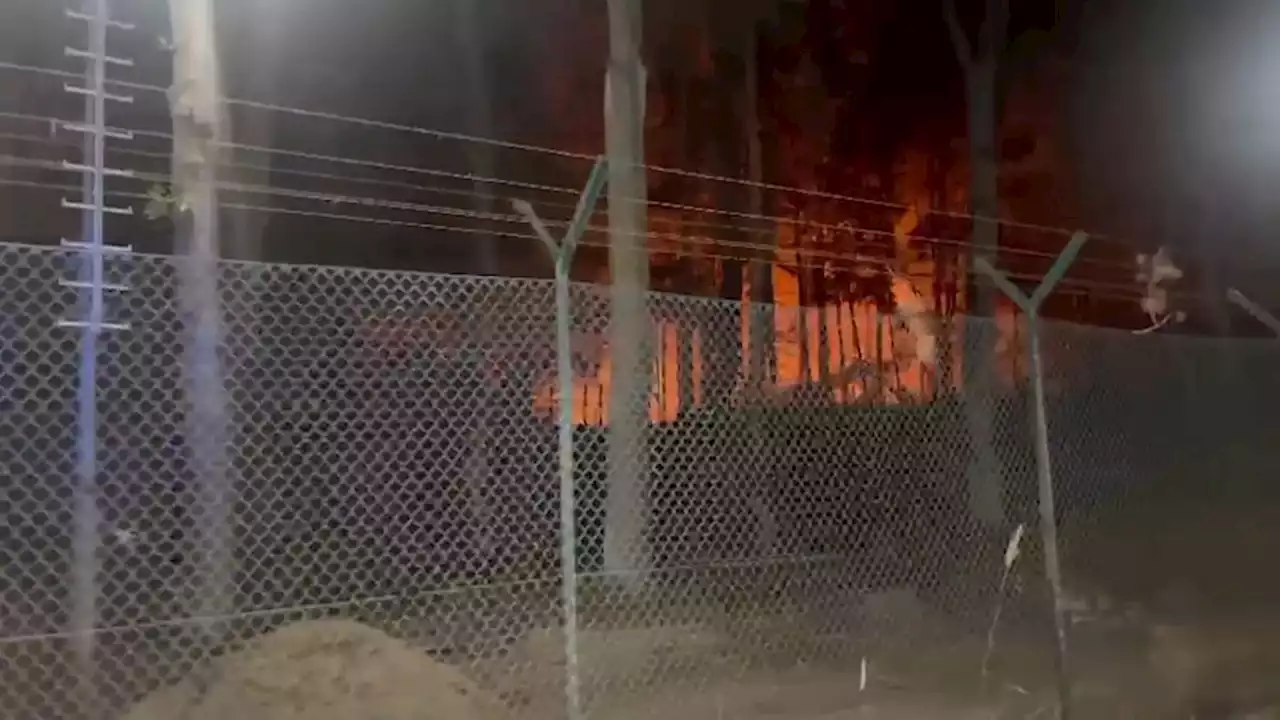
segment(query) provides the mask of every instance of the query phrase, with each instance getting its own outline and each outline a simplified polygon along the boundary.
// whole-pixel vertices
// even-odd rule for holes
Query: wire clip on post
[[[577,595],[573,419],[574,370],[572,362],[570,282],[570,272],[573,256],[606,183],[607,163],[603,157],[598,157],[577,204],[572,220],[561,239],[557,241],[526,200],[513,200],[513,208],[528,221],[553,258],[555,271],[556,324],[559,407],[559,473],[562,578],[562,594],[566,666],[565,695],[568,720],[582,719],[577,648]]]
[[[990,278],[1029,318],[1028,347],[1031,363],[1031,376],[1034,398],[1034,427],[1038,477],[1040,527],[1044,551],[1045,570],[1053,596],[1054,620],[1056,640],[1055,651],[1059,688],[1059,720],[1070,720],[1070,684],[1067,660],[1066,620],[1058,546],[1054,491],[1049,451],[1042,361],[1038,328],[1040,307],[1074,261],[1088,238],[1084,232],[1076,232],[1031,295],[1027,296],[1004,275],[982,258],[975,260],[975,267]]]

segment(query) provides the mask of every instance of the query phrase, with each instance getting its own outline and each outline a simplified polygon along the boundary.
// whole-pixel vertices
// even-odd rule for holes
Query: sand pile
[[[197,679],[193,677],[149,695],[125,716],[126,720],[378,720],[498,720],[505,717],[502,707],[482,695],[478,688],[458,671],[373,628],[341,619],[299,622],[255,639],[242,648],[219,659]]]

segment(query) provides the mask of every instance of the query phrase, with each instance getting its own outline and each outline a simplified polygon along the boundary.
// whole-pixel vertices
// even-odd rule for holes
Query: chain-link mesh
[[[102,340],[98,397],[100,547],[94,559],[73,556],[78,331],[57,327],[76,299],[57,285],[69,259],[55,250],[0,246],[0,655],[0,718],[328,717],[410,718],[565,717],[555,376],[555,306],[551,283],[329,268],[224,263],[220,272],[227,396],[232,410],[230,614],[201,617],[208,585],[199,545],[219,530],[202,521],[200,475],[189,466],[177,260],[134,256],[117,279],[133,289],[113,312],[133,327]],[[583,707],[587,718],[841,717],[840,712],[911,708],[914,717],[1026,716],[1053,704],[1050,598],[1040,568],[1034,457],[1024,363],[1004,363],[977,385],[971,357],[992,347],[976,320],[956,330],[946,379],[922,372],[906,347],[882,359],[805,358],[825,382],[784,382],[797,331],[789,310],[653,294],[636,329],[652,342],[638,364],[654,391],[613,407],[607,378],[627,369],[608,353],[609,292],[575,285],[572,295],[579,654]],[[1051,445],[1071,611],[1076,694],[1101,716],[1137,717],[1149,688],[1164,702],[1200,702],[1186,669],[1150,660],[1172,625],[1182,631],[1207,608],[1242,608],[1271,595],[1248,559],[1275,548],[1268,415],[1274,395],[1261,385],[1276,347],[1047,325],[1043,330]],[[78,661],[67,628],[75,563],[95,563],[98,619],[91,668]],[[751,353],[743,328],[774,328],[776,353]],[[827,345],[843,326],[805,332]],[[1019,556],[1009,564],[1009,537],[1021,525]],[[609,447],[629,422],[635,445]],[[90,674],[94,697],[75,682]]]
[[[1275,642],[1280,625],[1273,619],[1280,583],[1258,563],[1280,551],[1280,485],[1274,481],[1280,450],[1273,438],[1280,386],[1274,381],[1280,346],[1269,340],[1220,340],[1172,335],[1142,335],[1051,323],[1043,332],[1046,356],[1058,359],[1047,368],[1049,426],[1059,510],[1060,541],[1072,615],[1074,683],[1084,709],[1109,708],[1118,717],[1249,717],[1280,704],[1275,682],[1280,664]]]
[[[99,568],[97,667],[100,702],[115,711],[194,671],[229,644],[305,618],[335,616],[359,619],[439,656],[474,658],[477,672],[534,628],[559,622],[554,427],[532,415],[527,401],[554,366],[552,293],[547,283],[442,278],[333,269],[223,265],[220,281],[226,325],[223,362],[232,414],[231,477],[235,493],[232,615],[200,619],[199,544],[209,529],[200,526],[199,477],[186,463],[182,336],[174,260],[135,256],[121,280],[133,289],[117,314],[130,320],[131,331],[105,336],[101,350],[98,503],[103,516]],[[6,248],[3,254],[4,404],[4,597],[3,706],[16,717],[81,717],[67,637],[73,496],[77,332],[56,326],[75,300],[57,287],[68,259],[55,251]],[[209,639],[208,625],[221,625],[227,642]]]

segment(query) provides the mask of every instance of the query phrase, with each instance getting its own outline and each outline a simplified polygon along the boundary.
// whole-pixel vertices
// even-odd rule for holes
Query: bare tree
[[[758,35],[761,23],[776,11],[773,3],[757,0],[726,2],[713,0],[703,5],[701,23],[712,53],[712,76],[706,79],[709,112],[697,120],[709,125],[700,134],[707,144],[704,162],[710,174],[733,178],[736,182],[716,182],[708,186],[708,194],[721,210],[763,216],[765,199],[762,190],[763,160],[760,140]],[[743,351],[747,354],[746,385],[756,391],[763,377],[767,356],[765,343],[772,339],[765,313],[747,305],[745,318],[750,346],[743,349],[738,332],[714,349],[710,386],[723,402],[736,389],[743,370]],[[772,301],[772,257],[748,263],[731,257],[720,261],[720,297],[739,303],[746,288],[753,303]],[[758,239],[748,233],[729,230],[720,232],[729,240],[743,243]],[[746,174],[749,186],[744,189],[739,180]]]
[[[232,607],[231,488],[226,455],[228,415],[218,352],[222,341],[221,314],[218,298],[218,244],[216,180],[220,135],[225,125],[220,98],[220,77],[216,47],[212,0],[170,0],[173,53],[173,83],[169,95],[174,135],[172,162],[173,217],[180,263],[181,304],[187,328],[186,356],[189,402],[187,441],[198,488],[195,500],[199,528],[196,596],[192,599],[195,617],[214,619],[225,617]],[[215,640],[220,634],[217,622],[205,628]]]
[[[609,341],[611,364],[607,490],[605,510],[604,570],[630,588],[638,584],[639,575],[632,571],[644,569],[648,563],[644,534],[645,509],[643,503],[647,461],[644,435],[648,417],[650,382],[649,324],[646,310],[649,264],[645,241],[647,224],[647,191],[644,167],[644,105],[645,73],[641,57],[642,13],[640,0],[608,0],[610,51],[606,81],[605,120],[608,163],[608,201],[612,290]]]
[[[972,252],[974,260],[982,259],[996,267],[1000,229],[993,219],[999,214],[997,133],[999,103],[997,70],[1005,47],[1009,15],[1008,0],[986,0],[976,42],[972,42],[956,11],[955,0],[944,0],[945,15],[956,55],[965,75],[970,165],[970,210],[973,215]],[[994,320],[998,290],[990,282],[978,281],[970,313],[980,320],[966,325],[964,368],[966,372],[965,403],[973,450],[969,471],[970,508],[975,517],[986,525],[996,527],[1004,524],[1003,491],[1003,467],[994,447],[994,351],[998,333]]]

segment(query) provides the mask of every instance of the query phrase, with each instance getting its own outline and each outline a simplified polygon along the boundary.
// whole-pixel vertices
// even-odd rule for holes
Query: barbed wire
[[[359,177],[348,175],[282,168],[277,165],[236,162],[219,162],[218,167],[234,170],[249,170],[296,177],[304,177],[337,181],[374,186],[499,200],[506,199],[502,196],[461,189]],[[0,139],[7,139],[67,149],[81,149],[75,143],[39,136],[0,132]],[[108,154],[141,157],[168,162],[172,155],[168,152],[146,151],[129,148],[111,147],[106,149]],[[556,203],[543,201],[542,205],[559,207],[571,210],[577,206],[570,203]],[[272,153],[289,152],[271,148]]]
[[[463,208],[285,188],[225,181],[219,181],[216,185],[220,189],[238,192],[377,208],[519,224],[524,225],[527,221],[519,214],[484,212]],[[727,259],[779,261],[776,256],[779,249],[776,245],[659,231],[625,233],[624,236],[669,241],[695,247],[737,250],[761,254],[767,257],[726,255]],[[916,279],[933,279],[933,275],[915,274],[904,271],[891,272],[887,266],[885,258],[801,246],[784,250],[801,259],[861,266],[860,270],[890,277],[896,275]],[[15,165],[56,171],[68,169],[58,162],[0,155],[0,164]],[[169,180],[168,174],[135,172],[131,179],[162,183]],[[1123,285],[1089,279],[1094,288],[1131,288]],[[587,232],[612,234],[607,226],[587,225]],[[1006,273],[1011,278],[1024,280],[1035,279],[1035,275]],[[569,222],[549,219],[548,225],[568,228]],[[1069,275],[1063,281],[1079,283],[1086,281]]]
[[[221,143],[223,147],[324,162],[443,177],[476,184],[500,185],[535,191],[579,195],[579,189],[496,178],[481,177],[472,174],[363,160],[345,157],[238,143]],[[746,218],[779,225],[787,225],[806,231],[819,231],[867,235],[912,241],[933,246],[947,246],[961,249],[970,247],[967,241],[868,228],[847,223],[834,224],[669,202],[647,201],[647,205],[671,210]],[[682,221],[682,225],[695,225],[729,231],[776,237],[777,229],[700,221]],[[424,191],[484,198],[497,201],[516,198],[471,191],[397,183],[396,186]],[[274,166],[249,166],[238,163],[222,163],[223,167],[262,170],[299,175],[323,176],[331,179],[358,182],[382,182],[342,176],[278,169]],[[1129,274],[1134,272],[1135,266],[1082,256],[1076,262],[1119,271]],[[1000,248],[999,253],[1052,260],[1058,253],[1005,246]],[[60,122],[56,117],[22,115],[21,119]],[[567,210],[575,209],[575,205],[567,203],[549,203],[542,201],[544,205]],[[117,152],[168,157],[161,154],[132,150],[121,150]],[[170,139],[170,134],[157,131],[144,131],[148,135]],[[607,213],[607,206],[594,210],[593,214]],[[0,112],[0,117],[11,115]]]
[[[733,242],[670,234],[657,234],[659,239],[669,239],[714,249],[698,252],[698,258],[743,261],[763,259],[758,257],[714,251],[722,246],[773,254],[771,265],[822,272],[837,269],[850,269],[855,273],[869,269],[884,277],[893,277],[894,273],[877,268],[884,260],[819,250],[803,249],[787,249],[798,254],[794,261],[776,259],[778,248],[766,244]],[[514,239],[538,241],[537,235],[452,224],[431,223],[231,202],[219,202],[223,208],[334,220],[416,228],[444,232],[457,232]],[[365,206],[379,206],[389,202],[397,209],[481,220],[494,220],[522,224],[526,222],[522,216],[480,212],[467,209],[407,203],[258,186],[245,186],[234,183],[218,183],[219,188],[298,197],[303,199],[336,201]],[[1135,303],[1141,300],[1142,294],[1131,286],[1075,277],[1065,277],[1055,293],[1100,299],[1112,299]],[[75,192],[80,189],[75,186],[0,178],[0,184]],[[650,254],[682,257],[691,255],[683,248],[649,247]],[[63,169],[59,163],[19,158],[20,164],[51,170]],[[111,190],[106,194],[118,197],[147,200],[151,197],[145,193]],[[1035,274],[1006,272],[1005,276],[1014,281],[1037,282],[1040,278]],[[608,240],[593,240],[584,236],[580,245],[607,250],[610,246]],[[1204,300],[1204,296],[1194,292],[1175,290],[1172,295],[1179,298]],[[896,275],[912,279],[935,281],[934,275],[900,272]],[[593,225],[587,228],[587,232],[608,235],[608,227]],[[548,220],[547,224],[554,227],[568,227],[567,221]],[[0,165],[8,163],[9,158],[0,155]]]
[[[687,169],[641,163],[635,166],[658,173],[838,201],[899,210],[920,212],[924,216],[933,215],[995,224],[1001,226],[1068,236],[1080,229],[1024,222],[1016,220],[941,209],[919,208],[909,204],[874,198],[822,191],[742,178],[721,176]],[[481,144],[508,149],[594,162],[598,155],[422,127],[237,98],[223,97],[223,102],[230,105],[374,128],[428,136],[440,139]],[[67,79],[79,79],[76,73],[52,68],[0,61],[0,70],[40,74]],[[116,79],[107,82],[127,89],[164,94],[169,90],[163,86]],[[1092,239],[1119,243],[1127,247],[1132,244],[1107,234],[1090,233]]]
[[[239,143],[221,142],[216,145],[224,148],[271,154],[322,162],[372,168],[382,170],[440,177],[473,183],[509,186],[527,190],[569,194],[575,196],[581,193],[579,189],[497,178],[482,177],[471,174],[353,158]],[[0,117],[56,124],[70,122],[56,117],[0,112]],[[159,131],[136,130],[110,126],[108,130],[116,132],[127,132],[138,135],[171,140],[172,134]]]
[[[283,168],[278,165],[223,161],[218,163],[218,167],[234,170],[249,170],[281,175],[331,180],[366,185],[462,196],[499,201],[515,199],[515,195],[498,195],[469,190],[328,173]],[[389,170],[451,175],[459,174],[417,167],[386,164],[338,156],[331,156],[265,147],[248,146],[240,144],[227,144],[226,147],[298,157],[312,160],[370,165]],[[468,175],[457,179],[467,179],[479,184],[507,184],[524,189],[577,194],[578,190],[506,180],[483,178]],[[0,139],[9,139],[69,149],[80,149],[72,142],[31,135],[0,132]],[[109,154],[127,155],[168,161],[172,155],[167,152],[143,151],[129,148],[107,148]],[[572,210],[576,209],[576,204],[541,200],[541,206]],[[734,226],[722,226],[729,230]]]
[[[501,147],[594,160],[594,156],[560,151],[554,149],[392,123],[233,98],[224,98],[228,104],[302,116],[357,124],[372,127],[425,134],[440,138],[485,143]],[[224,186],[235,191],[265,193],[307,199],[354,203],[366,206],[447,214],[476,219],[504,222],[521,222],[519,217],[469,212],[435,206],[289,190],[241,186]],[[650,202],[652,206],[697,213],[708,213],[803,227],[807,231],[820,230],[842,232],[853,232],[899,238],[901,234],[876,229],[817,223],[795,219],[673,203]],[[861,198],[725,177],[674,168],[646,166],[650,169],[711,181],[745,183],[765,188],[906,210],[913,209],[908,205],[869,198]],[[701,244],[770,254],[770,261],[776,261],[777,243],[761,244],[659,232],[632,235],[652,239],[672,240],[682,244]],[[326,162],[346,162],[391,169],[444,174],[440,171],[359,161],[343,157],[285,151],[275,148],[230,143],[226,145],[254,152],[288,154]],[[866,257],[797,246],[789,249],[799,261],[802,257],[821,259],[829,262],[884,262],[879,258]],[[1007,226],[1067,232],[1066,228],[1055,228],[975,216],[967,213],[946,213],[924,209],[922,215],[938,214],[984,221],[995,221]],[[71,79],[79,76],[65,71],[0,62],[0,68],[46,74]],[[908,239],[940,245],[965,247],[966,243],[945,238],[915,236]],[[475,182],[490,182],[507,185],[513,184],[500,178],[479,178],[462,173],[448,173],[448,177]],[[120,80],[119,86],[139,90],[164,93],[164,87]],[[1005,253],[1052,258],[1054,253],[1005,247]],[[576,189],[539,185],[522,184],[527,189],[546,190],[577,194]],[[776,230],[728,226],[720,227],[740,232],[776,234]],[[329,176],[329,180],[350,180],[339,176]],[[148,132],[151,136],[164,137],[166,133]],[[1065,282],[1081,283],[1078,278],[1068,278]],[[604,229],[592,226],[589,231],[600,232]],[[1092,281],[1094,286],[1104,286],[1099,281]]]
[[[219,188],[235,191],[396,210],[437,214],[462,218],[524,224],[524,218],[514,214],[486,213],[460,208],[385,200],[381,199],[226,182],[219,182]],[[704,259],[753,260],[767,259],[771,263],[778,263],[777,248],[770,244],[735,241],[674,233],[650,232],[632,235],[650,240],[668,240],[684,245],[705,248],[696,254]],[[788,249],[796,256],[794,262],[780,261],[785,266],[810,266],[805,260],[822,262],[811,264],[816,269],[829,270],[833,264],[864,266],[854,271],[865,273],[868,265],[873,274],[892,278],[894,274],[881,258],[802,247]],[[1077,286],[1086,286],[1096,292],[1137,292],[1130,286],[1068,276],[1063,282]],[[60,163],[7,156],[0,158],[0,162],[52,170],[66,170]],[[426,223],[414,223],[415,227],[444,231],[451,230],[500,236],[512,234],[501,231]],[[739,254],[706,251],[708,247],[723,250],[727,248],[763,254],[764,258]],[[168,175],[136,173],[134,179],[167,182]],[[1036,275],[1007,272],[1006,276],[1014,280],[1037,281]],[[933,281],[932,275],[897,272],[896,276]],[[608,227],[590,225],[586,231],[609,234]],[[669,253],[678,256],[692,255],[679,248]],[[382,219],[363,217],[368,222],[391,224]],[[335,216],[331,219],[355,220],[357,216]],[[553,226],[566,227],[568,222],[550,221]],[[664,254],[661,249],[649,248],[657,254]],[[588,243],[608,247],[607,243]],[[297,211],[286,211],[292,214],[304,214]],[[315,218],[326,215],[311,213]]]

